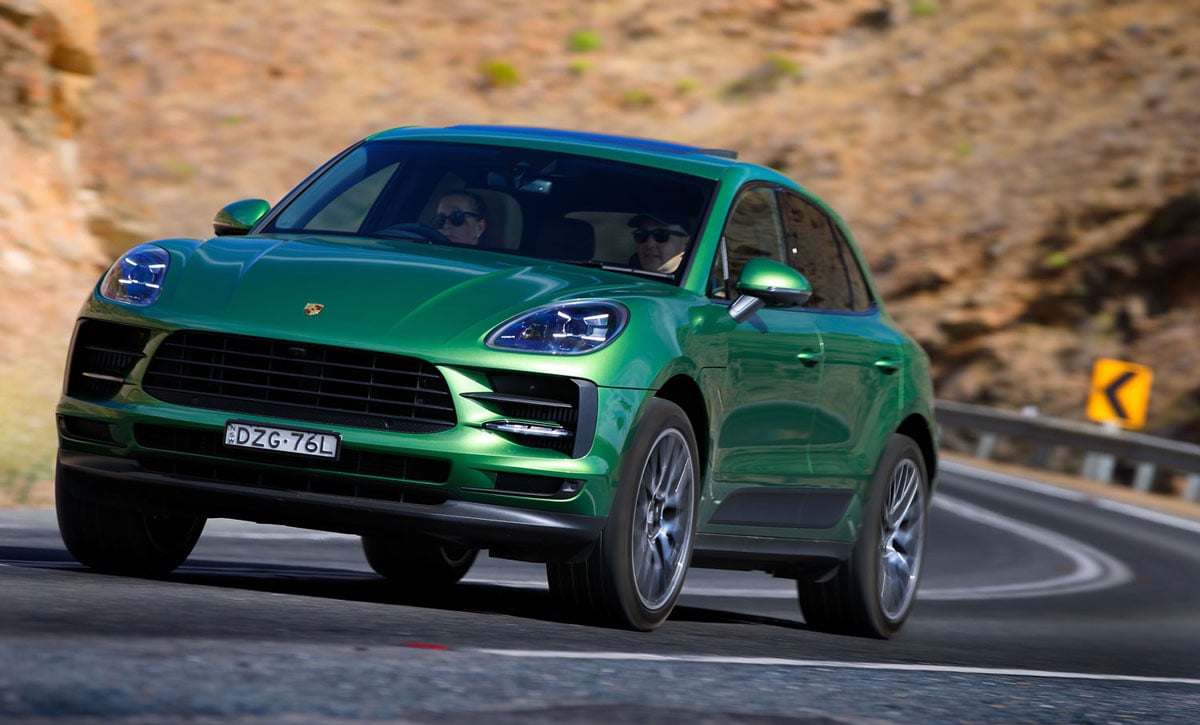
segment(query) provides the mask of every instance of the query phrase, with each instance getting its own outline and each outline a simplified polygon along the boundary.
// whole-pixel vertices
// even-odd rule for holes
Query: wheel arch
[[[931,489],[932,489],[937,479],[938,455],[933,428],[925,418],[915,413],[910,415],[901,423],[896,432],[914,440],[920,449],[923,457]]]
[[[706,474],[711,443],[710,439],[707,406],[702,392],[697,382],[689,376],[680,374],[669,379],[658,391],[654,397],[665,399],[679,406],[686,414],[692,426],[698,450],[702,481]]]

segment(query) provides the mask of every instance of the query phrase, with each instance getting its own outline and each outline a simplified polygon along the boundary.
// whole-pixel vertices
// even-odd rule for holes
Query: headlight
[[[112,265],[101,282],[100,293],[104,298],[116,302],[139,306],[144,306],[153,303],[160,293],[162,284],[167,274],[169,255],[164,249],[153,245],[146,244],[133,248]]]
[[[579,354],[598,350],[614,340],[623,330],[628,319],[628,311],[622,306],[609,302],[571,302],[541,308],[525,314],[501,325],[488,336],[486,343],[494,348],[553,354]]]

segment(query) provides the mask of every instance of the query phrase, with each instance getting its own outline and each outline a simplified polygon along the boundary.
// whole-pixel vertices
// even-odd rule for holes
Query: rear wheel
[[[693,430],[684,411],[669,401],[651,399],[620,465],[620,483],[604,530],[585,562],[547,564],[550,591],[573,613],[592,621],[646,631],[659,627],[671,613],[681,590],[691,556],[695,526],[699,475],[697,449]]]
[[[364,554],[371,568],[378,574],[408,587],[425,587],[442,588],[452,586],[464,577],[475,561],[478,549],[456,546],[422,538],[401,538],[362,536],[362,543]]]
[[[100,495],[84,476],[59,465],[56,472],[56,512],[61,535],[66,548],[76,560],[96,570],[127,575],[152,577],[165,575],[179,566],[190,555],[207,521],[202,517],[144,512],[110,494]]]
[[[907,436],[895,435],[888,442],[873,478],[859,538],[850,557],[829,580],[821,582],[799,582],[797,586],[801,610],[808,625],[817,630],[881,638],[888,638],[897,633],[911,612],[923,567],[928,490],[928,480],[923,457],[917,444]]]

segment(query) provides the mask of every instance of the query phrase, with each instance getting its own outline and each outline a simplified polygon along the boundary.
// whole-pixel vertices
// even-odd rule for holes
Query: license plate
[[[225,431],[225,445],[230,446],[324,458],[335,459],[339,458],[341,438],[340,434],[292,429],[240,422],[228,422]]]

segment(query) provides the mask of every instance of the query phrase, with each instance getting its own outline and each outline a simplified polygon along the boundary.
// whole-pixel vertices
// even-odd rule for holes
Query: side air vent
[[[117,441],[113,437],[111,424],[105,422],[92,420],[74,416],[58,415],[57,420],[60,435],[66,438],[87,442],[111,445],[116,445]]]
[[[144,348],[150,336],[149,330],[98,320],[82,320],[77,327],[68,367],[67,396],[88,399],[110,399],[118,393],[135,365],[144,357]]]
[[[501,472],[497,475],[495,483],[495,491],[499,492],[557,498],[568,498],[575,495],[582,489],[584,481],[576,479],[567,479],[556,477]]]
[[[482,404],[497,414],[497,418],[483,424],[484,428],[500,434],[522,445],[557,450],[577,459],[586,454],[592,445],[598,404],[596,387],[589,381],[549,376],[496,373],[489,376],[492,392],[463,393],[462,396]]]

